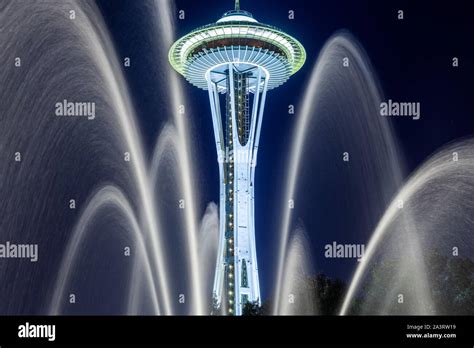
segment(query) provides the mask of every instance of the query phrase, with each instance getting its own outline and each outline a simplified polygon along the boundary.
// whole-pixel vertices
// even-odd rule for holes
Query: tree
[[[265,315],[264,307],[259,305],[260,304],[256,301],[252,302],[246,302],[243,308],[242,313],[243,316],[260,316]]]
[[[316,277],[315,284],[316,282],[316,297],[318,300],[318,310],[321,315],[337,315],[345,294],[346,286],[344,282],[338,279],[334,279],[330,278],[323,273],[319,273]]]
[[[210,315],[219,315],[220,313],[220,305],[216,295],[214,293],[212,300],[210,311]]]

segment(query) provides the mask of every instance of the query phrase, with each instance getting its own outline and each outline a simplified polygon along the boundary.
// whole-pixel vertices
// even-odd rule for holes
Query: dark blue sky
[[[473,77],[472,13],[468,8],[468,1],[403,1],[399,0],[367,1],[344,0],[316,1],[293,0],[289,1],[257,1],[243,0],[240,7],[251,12],[261,22],[279,27],[300,40],[307,50],[307,63],[285,86],[270,93],[268,97],[257,174],[257,245],[264,292],[269,290],[271,282],[269,278],[273,249],[267,246],[271,244],[279,217],[275,216],[279,202],[274,187],[285,173],[286,148],[298,115],[287,117],[288,104],[298,105],[321,47],[335,31],[346,28],[357,38],[365,49],[377,74],[386,97],[399,100],[421,102],[423,117],[419,122],[394,122],[393,126],[406,160],[408,172],[413,170],[438,148],[448,142],[474,133],[474,121],[471,103],[474,99]],[[156,47],[149,32],[149,25],[154,19],[144,5],[147,1],[132,1],[100,0],[99,2],[120,55],[132,57],[133,65],[126,73],[147,145],[150,151],[163,121],[162,104],[163,93],[157,85],[160,75],[154,66],[167,63],[166,59],[161,61],[152,54],[156,49],[168,51],[169,47]],[[209,154],[200,159],[200,166],[209,168],[195,183],[200,186],[203,202],[218,201],[217,168],[211,120],[206,92],[196,90],[187,83],[182,83],[194,118],[193,131],[200,136],[196,143],[199,153]],[[178,22],[178,37],[195,28],[215,21],[226,11],[234,7],[231,0],[178,0],[175,8],[185,10],[186,19]],[[330,275],[346,279],[354,270],[346,264],[327,263],[321,260],[322,246],[311,243],[319,267]],[[325,222],[305,221],[309,226],[316,225],[323,230],[334,216]],[[452,56],[460,57],[460,68],[451,68]],[[405,19],[399,22],[396,16],[399,9],[404,10]],[[288,10],[295,10],[295,20],[288,20]]]

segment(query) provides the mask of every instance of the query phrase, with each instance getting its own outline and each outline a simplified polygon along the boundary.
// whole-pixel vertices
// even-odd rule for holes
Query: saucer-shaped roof
[[[301,43],[289,35],[274,27],[260,23],[248,12],[236,7],[235,10],[226,12],[216,23],[201,27],[184,36],[174,43],[169,52],[169,58],[171,65],[191,83],[197,87],[207,89],[206,73],[213,68],[230,63],[259,66],[265,69],[269,76],[268,89],[276,88],[285,82],[302,67],[306,59],[306,52]]]

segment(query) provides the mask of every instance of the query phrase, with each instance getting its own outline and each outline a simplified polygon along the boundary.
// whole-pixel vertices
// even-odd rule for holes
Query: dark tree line
[[[433,310],[436,314],[445,315],[474,315],[474,263],[471,259],[458,256],[443,255],[433,251],[425,260],[426,277],[428,281],[430,294],[434,306]],[[390,287],[397,284],[397,274],[400,260],[392,260],[375,261],[368,269],[368,275],[361,285],[360,289],[349,310],[348,314],[381,314],[380,309],[384,306]],[[299,296],[314,300],[318,312],[311,314],[328,315],[337,315],[341,307],[347,288],[347,284],[341,280],[332,278],[322,272],[301,282]],[[271,315],[271,299],[267,299],[261,306],[256,302],[250,302],[245,305],[243,311],[243,316],[254,316]],[[397,305],[395,297],[389,310],[389,314],[405,314],[417,298],[407,298],[403,305]],[[307,303],[296,308],[295,313],[299,313]],[[215,309],[213,313],[219,313]]]
[[[344,282],[338,279],[332,279],[323,273],[319,273],[314,277],[310,277],[305,280],[301,286],[300,292],[297,297],[304,297],[317,302],[315,308],[318,308],[318,313],[311,312],[303,312],[304,308],[300,308],[304,305],[295,304],[296,308],[295,313],[329,315],[336,315],[339,308],[342,302],[346,286]],[[244,306],[243,313],[244,316],[248,316],[271,315],[271,301],[267,300],[260,307],[257,302],[248,303]]]

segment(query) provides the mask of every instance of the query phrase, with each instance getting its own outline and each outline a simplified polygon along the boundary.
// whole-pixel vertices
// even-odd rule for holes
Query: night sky
[[[278,27],[298,39],[307,50],[307,61],[304,67],[283,86],[268,95],[261,139],[256,182],[257,248],[263,293],[268,292],[274,251],[276,225],[281,219],[277,215],[281,191],[274,188],[286,174],[285,166],[292,134],[298,115],[289,116],[287,112],[289,103],[298,106],[320,50],[328,38],[338,30],[345,29],[351,32],[365,49],[375,70],[386,98],[403,101],[416,101],[421,103],[422,119],[414,123],[408,119],[391,120],[398,142],[406,161],[406,174],[410,173],[445,143],[474,134],[474,122],[471,103],[474,99],[473,84],[472,12],[468,10],[469,1],[366,1],[342,0],[320,1],[257,1],[243,0],[240,5],[261,22]],[[110,30],[120,57],[132,57],[133,67],[125,71],[149,153],[164,122],[162,103],[163,94],[160,90],[160,73],[156,66],[169,63],[155,55],[157,51],[165,58],[170,47],[157,47],[149,30],[153,18],[142,1],[126,1],[100,0],[99,4]],[[206,92],[197,90],[183,79],[182,85],[188,100],[188,109],[193,120],[190,124],[193,134],[199,135],[193,142],[201,155],[197,167],[205,168],[195,180],[200,189],[202,214],[207,203],[218,200],[218,174],[210,111]],[[180,0],[176,2],[176,10],[185,10],[186,20],[177,20],[177,36],[181,36],[200,26],[214,22],[226,11],[233,8],[233,1],[211,0],[202,1]],[[305,221],[318,270],[347,281],[354,269],[355,262],[324,262],[322,255],[323,247],[312,238],[311,225],[325,231],[336,216],[328,216],[327,221]],[[459,68],[452,68],[452,57],[459,57]],[[397,13],[400,9],[404,11],[404,21],[397,20]],[[288,20],[288,10],[295,10],[295,20]],[[342,238],[344,231],[338,231],[335,236]]]

